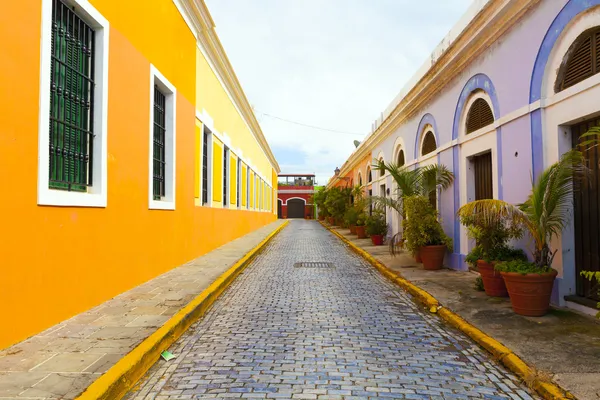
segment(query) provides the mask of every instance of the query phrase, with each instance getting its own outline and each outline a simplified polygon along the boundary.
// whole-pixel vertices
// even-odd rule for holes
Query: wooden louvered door
[[[583,151],[586,160],[586,164],[590,170],[590,179],[576,180],[574,194],[575,252],[576,274],[577,279],[576,290],[578,296],[599,301],[598,290],[595,284],[580,276],[581,271],[600,271],[600,150],[597,145]],[[580,136],[585,133],[593,126],[600,126],[600,117],[599,117],[571,127],[573,147],[578,145]]]
[[[492,156],[490,152],[473,157],[472,160],[474,171],[475,193],[475,200],[492,199],[493,197],[493,184],[492,161]]]

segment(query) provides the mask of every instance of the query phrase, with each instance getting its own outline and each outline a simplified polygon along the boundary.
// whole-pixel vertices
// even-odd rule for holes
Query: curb
[[[157,330],[121,359],[87,388],[76,400],[108,399],[118,399],[125,395],[135,384],[155,363],[159,359],[161,352],[168,348],[195,322],[204,315],[221,294],[247,266],[272,238],[280,232],[290,222],[286,221],[272,232],[268,236],[205,289],[194,299],[174,315]]]
[[[339,238],[355,252],[368,262],[387,278],[407,291],[439,316],[445,321],[468,336],[487,351],[511,371],[524,380],[530,380],[532,388],[542,397],[547,400],[562,399],[573,400],[577,398],[554,382],[535,377],[534,370],[511,350],[493,338],[463,319],[461,316],[444,307],[430,294],[402,277],[359,247],[346,238],[340,233],[319,221],[326,229]]]

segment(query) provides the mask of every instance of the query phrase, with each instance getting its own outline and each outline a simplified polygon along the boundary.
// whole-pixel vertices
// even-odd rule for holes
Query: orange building
[[[96,305],[276,219],[276,186],[278,165],[264,137],[215,32],[211,17],[202,0],[89,0],[25,0],[7,2],[0,16],[0,52],[5,56],[0,68],[0,86],[3,90],[0,149],[5,185],[14,195],[0,199],[3,218],[0,258],[0,312],[4,321],[0,330],[0,350]]]

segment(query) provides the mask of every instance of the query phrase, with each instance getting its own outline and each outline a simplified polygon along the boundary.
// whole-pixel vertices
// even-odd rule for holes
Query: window
[[[600,73],[600,26],[599,26],[583,32],[574,42],[568,50],[559,72],[555,87],[555,92],[559,92],[580,82],[594,75]]]
[[[176,130],[175,117],[176,113],[175,88],[152,64],[150,77],[151,81],[150,121],[149,187],[149,209],[175,210],[175,140]]]
[[[209,154],[210,138],[212,134],[209,129],[205,127],[203,132],[202,153],[202,204],[205,205],[209,203],[209,164],[210,166],[209,158]]]
[[[422,145],[422,154],[420,155],[426,155],[435,151],[437,147],[435,137],[432,131],[428,131],[425,135]]]
[[[241,201],[240,191],[242,179],[242,170],[241,161],[238,157],[237,164],[237,176],[238,174],[236,181],[236,203],[239,209],[240,206],[241,208],[241,204],[240,199]]]
[[[380,185],[380,196],[385,197],[386,197],[386,185],[384,184],[382,185]]]
[[[404,151],[401,149],[398,154],[397,160],[397,164],[400,168],[401,167],[405,165],[405,158]]]
[[[367,173],[367,181],[369,184],[372,180],[372,175],[371,170],[372,169],[368,168]]]
[[[380,169],[379,172],[379,176],[382,177],[385,175],[385,169]],[[379,161],[379,164],[383,164],[384,161],[382,157]]]
[[[471,106],[467,115],[466,126],[466,134],[474,132],[486,126],[493,124],[494,120],[494,116],[490,107],[487,101],[483,98],[479,98],[475,100]]]
[[[38,204],[47,205],[105,207],[107,199],[107,137],[108,41],[109,24],[103,16],[86,1],[80,4],[76,1],[68,5],[59,0],[42,0],[40,102],[38,146]]]
[[[154,88],[154,96],[153,147],[153,200],[162,200],[165,196],[165,182],[166,160],[165,154],[166,112],[166,97],[156,85]]]
[[[362,175],[359,173],[358,177],[359,185],[360,186],[362,187]]]
[[[224,146],[223,157],[223,206],[227,206],[228,204],[228,168],[229,154],[229,150],[227,146]]]

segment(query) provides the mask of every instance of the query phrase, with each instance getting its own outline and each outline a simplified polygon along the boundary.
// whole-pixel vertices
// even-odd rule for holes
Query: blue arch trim
[[[458,100],[454,117],[452,139],[457,139],[460,129],[460,120],[464,110],[464,108],[468,98],[473,91],[480,89],[486,92],[492,101],[492,106],[495,118],[498,119],[500,116],[500,109],[498,100],[496,90],[490,78],[487,75],[479,73],[470,78],[463,88]]]
[[[464,86],[458,99],[454,117],[452,135],[453,140],[457,139],[460,131],[460,121],[467,101],[472,92],[476,90],[483,90],[490,97],[495,118],[497,120],[500,116],[500,108],[497,93],[492,81],[487,75],[480,73],[471,77]],[[460,182],[460,171],[458,146],[454,146],[453,151],[453,167],[455,178],[453,186],[454,192],[454,216],[457,212],[460,204],[460,190],[458,182]],[[502,164],[501,141],[501,130],[497,129],[498,180],[499,199],[503,199],[502,190]],[[460,255],[460,221],[455,217],[454,228],[454,253]],[[457,259],[459,270],[462,266],[462,258]]]
[[[535,102],[541,98],[544,75],[548,60],[552,50],[557,41],[570,21],[579,14],[593,7],[600,5],[600,0],[569,0],[553,21],[544,38],[538,52],[532,73],[530,88],[530,103]],[[540,175],[543,170],[543,144],[542,121],[541,110],[538,109],[531,113],[531,132],[532,154],[532,163],[533,175],[534,181]]]
[[[435,119],[429,112],[422,117],[418,127],[415,144],[414,157],[416,161],[420,155],[420,145],[422,138],[424,127],[429,123],[433,128],[437,147],[440,145],[437,126]]]

